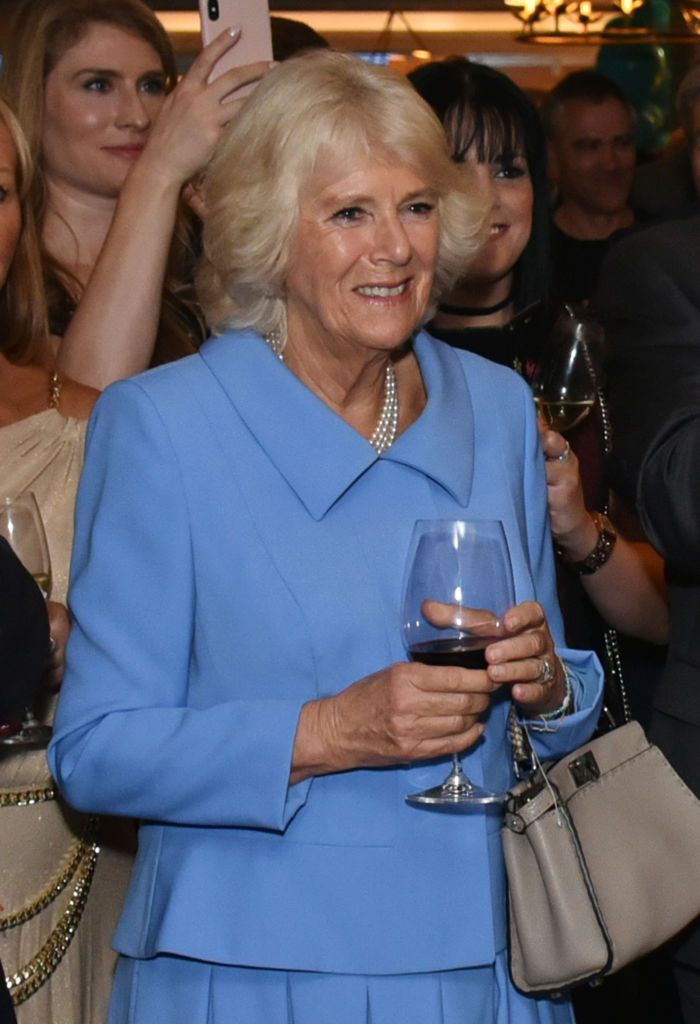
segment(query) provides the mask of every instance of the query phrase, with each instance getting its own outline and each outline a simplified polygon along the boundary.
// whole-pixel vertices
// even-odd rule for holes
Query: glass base
[[[441,785],[421,792],[407,795],[405,800],[410,804],[420,806],[432,806],[456,809],[454,808],[503,803],[506,797],[505,793],[497,793],[475,785],[467,778],[458,762],[454,762],[450,775]]]
[[[433,806],[451,808],[467,807],[477,805],[499,804],[505,802],[505,794],[501,794],[473,786],[463,791],[456,791],[443,786],[439,786],[420,792],[407,795],[405,799],[408,803],[418,806]]]
[[[0,736],[0,748],[19,748],[42,749],[48,746],[52,733],[51,727],[38,723],[36,724],[25,724],[20,730],[9,735]]]

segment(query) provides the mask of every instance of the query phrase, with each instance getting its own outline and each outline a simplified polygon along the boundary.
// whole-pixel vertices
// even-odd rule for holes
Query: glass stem
[[[468,792],[473,789],[472,784],[462,769],[460,757],[456,752],[452,756],[452,769],[448,777],[443,784],[443,788],[452,791]]]

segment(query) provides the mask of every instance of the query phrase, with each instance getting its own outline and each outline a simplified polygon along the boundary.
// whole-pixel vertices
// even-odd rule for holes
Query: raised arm
[[[238,35],[224,32],[201,52],[186,75],[165,100],[143,152],[125,180],[108,235],[74,315],[60,345],[58,365],[65,374],[85,384],[101,389],[117,380],[147,369],[153,352],[161,310],[163,282],[183,187],[206,165],[226,124],[230,121],[243,101],[231,96],[232,90],[262,77],[269,65],[261,63],[229,71],[209,84],[208,79],[216,61],[234,44]]]

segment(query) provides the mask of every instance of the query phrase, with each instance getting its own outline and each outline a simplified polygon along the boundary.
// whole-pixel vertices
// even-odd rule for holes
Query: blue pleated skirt
[[[341,975],[221,966],[165,955],[146,960],[119,959],[108,1024],[574,1024],[569,1002],[562,1000],[537,999],[521,995],[510,983],[505,953],[492,966],[442,972],[396,976]]]

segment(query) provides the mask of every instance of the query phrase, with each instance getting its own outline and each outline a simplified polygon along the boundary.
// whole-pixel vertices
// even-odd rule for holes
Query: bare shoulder
[[[60,411],[66,416],[80,420],[85,420],[89,418],[95,403],[100,393],[97,389],[82,384],[64,377],[59,404]]]

